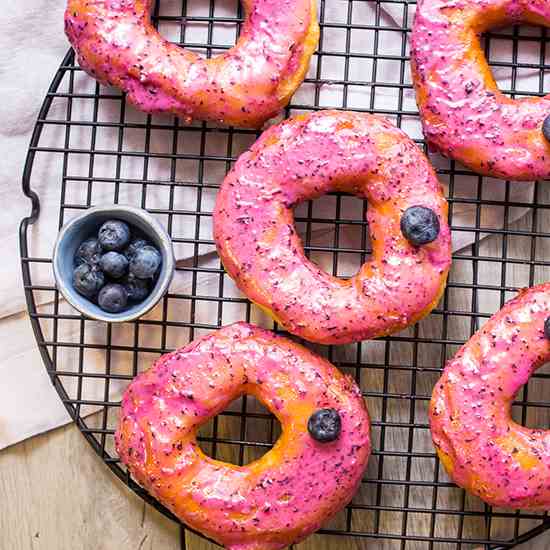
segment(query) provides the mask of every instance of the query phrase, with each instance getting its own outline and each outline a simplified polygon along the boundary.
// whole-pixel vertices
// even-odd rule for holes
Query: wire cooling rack
[[[113,443],[121,391],[134,376],[164,352],[238,319],[278,329],[239,293],[220,265],[211,236],[211,214],[218,185],[236,157],[257,137],[255,132],[198,123],[188,127],[173,118],[142,115],[134,110],[117,91],[99,86],[79,69],[71,51],[63,61],[46,96],[31,142],[22,187],[32,201],[32,213],[21,225],[22,270],[29,312],[45,366],[66,408],[96,452],[122,481],[165,515],[172,515],[134,483],[117,459]],[[465,550],[473,548],[504,549],[529,539],[550,526],[548,515],[490,508],[452,485],[439,463],[429,437],[427,408],[432,388],[446,359],[519,288],[550,279],[548,216],[550,193],[546,184],[517,184],[484,179],[434,154],[431,158],[447,188],[454,241],[465,245],[454,254],[454,263],[445,294],[434,313],[416,326],[389,338],[340,347],[312,346],[359,381],[371,414],[374,451],[362,484],[354,500],[321,531],[296,548],[348,548]],[[148,209],[164,223],[172,237],[179,262],[174,284],[161,304],[143,319],[123,326],[108,325],[85,319],[61,299],[53,282],[50,256],[57,229],[84,209],[101,202],[131,203]],[[285,115],[328,107],[361,110],[387,116],[423,145],[410,77],[407,36],[416,4],[401,0],[328,0],[320,2],[321,39],[308,76]],[[297,208],[295,219],[309,257],[337,276],[351,275],[369,256],[369,240],[365,220],[366,202],[336,193]],[[209,56],[232,46],[243,15],[233,0],[205,2],[165,1],[154,8],[154,19],[164,36]],[[485,52],[506,93],[515,96],[544,94],[548,39],[545,29],[520,27],[484,36]],[[262,455],[279,434],[277,422],[254,400],[245,396],[201,430],[201,446],[212,456],[242,464]],[[544,398],[549,376],[542,368],[522,390],[513,408],[514,419],[529,426],[548,426],[550,403]],[[187,530],[182,526],[181,546],[185,547]]]

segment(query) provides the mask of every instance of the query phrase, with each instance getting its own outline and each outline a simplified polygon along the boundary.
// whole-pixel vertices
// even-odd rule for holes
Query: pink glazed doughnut
[[[241,155],[221,186],[214,214],[214,235],[220,257],[228,273],[251,300],[265,309],[288,331],[312,342],[340,344],[373,338],[398,331],[422,318],[435,307],[443,291],[451,261],[450,232],[447,222],[447,204],[433,169],[420,149],[406,134],[383,119],[367,114],[338,111],[321,111],[287,120],[263,133],[250,150]],[[306,258],[301,241],[294,228],[293,207],[303,201],[316,198],[332,191],[344,191],[369,200],[367,218],[373,251],[371,259],[362,266],[358,274],[349,279],[341,279],[324,272]],[[427,244],[415,245],[406,238],[401,227],[406,213],[420,208],[430,215],[439,230]]]
[[[340,373],[334,366],[296,343],[265,330],[243,323],[236,323],[193,342],[178,351],[161,357],[151,369],[135,378],[123,396],[120,424],[115,437],[119,456],[135,479],[183,522],[231,550],[278,550],[302,539],[317,529],[352,498],[359,484],[370,454],[370,422],[361,392],[352,379]],[[196,432],[201,425],[222,411],[234,399],[245,394],[254,395],[280,420],[283,433],[272,449],[260,459],[242,467],[212,459],[203,453],[196,440]],[[329,409],[338,421],[331,433],[315,431],[320,425],[310,427],[312,420]]]
[[[411,56],[414,84],[425,136],[429,144],[444,155],[457,160],[478,173],[505,179],[520,180],[549,179],[550,172],[550,119],[543,125],[550,113],[550,97],[512,99],[500,93],[480,44],[480,33],[495,27],[522,22],[550,27],[550,3],[546,0],[418,0],[411,41]]]
[[[305,77],[311,56],[316,47],[319,34],[315,0],[243,0],[246,17],[237,44],[227,52],[208,60],[163,38],[152,25],[150,14],[152,0],[69,0],[65,18],[66,33],[77,54],[80,66],[103,84],[116,86],[128,94],[128,100],[140,110],[150,113],[173,113],[188,123],[193,119],[208,120],[246,127],[258,127],[282,109]]]
[[[430,416],[432,435],[437,452],[448,473],[457,484],[494,506],[506,508],[532,510],[550,510],[550,431],[526,428],[515,423],[511,417],[511,405],[518,391],[528,380],[532,373],[550,359],[550,282],[521,292],[497,313],[469,340],[446,366],[442,377],[436,385],[431,401]]]

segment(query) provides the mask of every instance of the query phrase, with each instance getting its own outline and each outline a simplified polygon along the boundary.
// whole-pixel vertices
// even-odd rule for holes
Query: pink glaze
[[[301,346],[271,332],[239,322],[195,341],[178,351],[161,357],[151,369],[135,378],[123,396],[121,420],[115,437],[118,453],[134,478],[185,523],[232,550],[277,550],[302,539],[315,530],[349,501],[358,487],[370,453],[369,417],[359,389],[351,378],[343,375],[329,363]],[[231,401],[244,394],[253,394],[277,416],[282,426],[282,435],[273,448],[260,459],[243,467],[214,460],[203,453],[196,441],[196,430],[209,419],[224,410]],[[341,437],[330,443],[318,443],[308,434],[307,423],[312,413],[321,408],[334,408],[339,412],[342,423]]]
[[[550,3],[546,0],[418,0],[411,42],[411,55],[414,82],[425,135],[430,145],[445,155],[457,160],[479,173],[507,179],[521,180],[550,179],[550,144],[544,137],[541,130],[544,119],[550,114],[550,96],[524,98],[512,100],[499,91],[480,45],[479,35],[488,29],[513,23],[523,22],[550,27]]]
[[[244,0],[243,5],[247,14],[238,43],[227,52],[209,60],[164,39],[151,24],[150,13],[152,0],[69,0],[65,17],[66,33],[78,56],[79,62],[83,69],[103,83],[118,87],[128,94],[129,101],[142,111],[153,113],[173,113],[188,122],[192,119],[204,119],[242,126],[258,127],[284,107],[305,76],[311,56],[317,44],[319,31],[317,22],[315,0]]]
[[[550,510],[550,431],[526,428],[513,422],[511,416],[511,405],[517,393],[535,370],[550,359],[550,342],[544,335],[544,322],[550,315],[550,282],[521,292],[488,321],[461,349],[447,365],[443,375],[434,390],[430,411],[432,436],[439,455],[448,472],[456,483],[494,506],[517,509]]]
[[[323,343],[343,343],[372,338],[400,330],[427,314],[436,304],[443,290],[451,260],[450,231],[447,222],[447,205],[435,173],[422,152],[403,132],[381,118],[366,114],[337,111],[321,111],[288,120],[266,131],[247,152],[242,155],[224,181],[218,196],[214,216],[214,235],[223,264],[240,288],[250,299],[268,310],[288,331],[311,341]],[[299,203],[338,189],[369,200],[367,216],[373,251],[371,259],[362,266],[358,274],[347,280],[329,275],[307,259],[294,226],[293,208]],[[441,229],[436,241],[421,247],[412,246],[403,236],[400,229],[401,214],[409,207],[417,205],[429,207],[438,215]]]

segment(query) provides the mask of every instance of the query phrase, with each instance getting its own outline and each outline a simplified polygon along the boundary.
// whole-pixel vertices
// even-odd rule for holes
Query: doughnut
[[[520,180],[548,179],[550,175],[550,134],[543,132],[544,122],[550,114],[550,96],[512,99],[500,92],[481,47],[480,34],[492,28],[521,22],[550,27],[550,4],[545,0],[418,0],[411,38],[411,57],[414,87],[426,139],[432,148],[481,174],[505,179]]]
[[[430,407],[430,420],[432,437],[439,457],[454,482],[494,506],[514,509],[537,510],[550,510],[550,431],[526,428],[515,423],[511,416],[511,405],[517,393],[535,371],[550,359],[550,282],[522,291],[489,320],[460,350],[447,364],[442,377],[435,386]]]
[[[401,131],[385,120],[368,114],[328,110],[289,119],[263,133],[250,150],[241,155],[221,185],[214,212],[214,238],[224,267],[239,287],[250,299],[268,312],[289,332],[313,342],[328,344],[343,344],[393,333],[417,321],[432,310],[442,294],[451,260],[450,231],[447,222],[447,204],[433,169],[420,149]],[[347,279],[334,277],[320,269],[305,256],[302,244],[294,226],[293,207],[299,203],[335,191],[346,192],[368,200],[367,219],[373,254],[354,277]]]
[[[305,77],[311,56],[317,45],[319,34],[315,0],[243,0],[246,15],[237,44],[226,52],[211,59],[206,59],[163,38],[153,26],[150,15],[152,0],[69,0],[65,16],[66,33],[77,55],[79,64],[84,70],[103,84],[115,86],[125,92],[130,103],[146,113],[172,113],[188,123],[193,119],[208,120],[244,127],[259,127],[282,109]]]
[[[351,377],[343,375],[332,365],[300,345],[266,330],[242,322],[221,329],[159,359],[150,369],[133,380],[123,396],[121,418],[115,437],[118,454],[133,477],[159,501],[187,525],[232,550],[278,550],[302,539],[317,529],[351,499],[359,484],[370,454],[370,421],[361,393]],[[198,446],[196,432],[202,424],[224,410],[231,401],[244,394],[254,395],[281,421],[282,434],[272,449],[259,459],[245,466],[238,466],[209,458]]]

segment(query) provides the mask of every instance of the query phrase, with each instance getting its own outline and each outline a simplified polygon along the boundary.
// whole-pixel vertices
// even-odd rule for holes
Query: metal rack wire
[[[234,160],[257,136],[253,131],[199,124],[184,127],[178,120],[142,115],[127,105],[119,92],[99,86],[82,72],[69,51],[46,96],[29,149],[22,188],[32,201],[32,214],[21,223],[22,268],[29,313],[45,366],[66,408],[95,451],[124,483],[166,515],[171,514],[133,482],[116,457],[113,442],[121,389],[160,354],[231,321],[243,319],[277,329],[236,290],[217,259],[210,232],[212,205],[219,182]],[[550,235],[543,223],[550,205],[548,186],[536,182],[517,195],[517,186],[508,182],[492,182],[432,154],[441,179],[447,183],[451,225],[455,238],[466,235],[472,243],[454,254],[454,266],[442,301],[430,317],[408,331],[377,341],[342,347],[315,348],[342,369],[353,374],[362,388],[372,416],[374,452],[361,487],[351,504],[300,549],[322,536],[344,537],[360,549],[369,540],[371,548],[465,550],[479,545],[491,550],[509,548],[549,528],[548,515],[492,509],[455,487],[446,476],[431,445],[426,412],[431,390],[446,359],[518,288],[550,279]],[[37,246],[32,226],[37,220],[56,219],[59,227],[81,210],[102,201],[131,203],[149,209],[168,227],[179,259],[176,282],[161,304],[149,315],[124,327],[105,325],[84,318],[61,300],[52,279],[50,255]],[[327,107],[362,110],[387,116],[423,144],[410,80],[407,36],[416,4],[403,0],[320,0],[321,39],[308,76],[285,115]],[[295,219],[309,257],[336,275],[345,276],[369,257],[369,243],[365,215],[367,204],[339,193],[299,206]],[[201,444],[210,455],[241,464],[262,455],[278,437],[276,421],[255,402],[245,396],[201,431]],[[494,71],[508,74],[508,95],[543,95],[548,39],[545,29],[519,28],[485,35],[484,49]],[[218,14],[219,2],[199,7],[186,1],[156,3],[154,18],[164,36],[211,57],[233,44],[219,39],[220,27],[238,34],[242,14],[237,4],[222,3],[233,15]],[[514,407],[514,418],[525,424],[549,422],[550,402],[543,400],[548,374],[542,369],[522,391]],[[521,90],[522,74],[536,75],[539,89]],[[524,49],[539,50],[539,63],[522,63]],[[492,47],[499,42],[510,54],[496,60]],[[488,213],[497,212],[498,225]],[[182,526],[182,549],[186,531]]]

